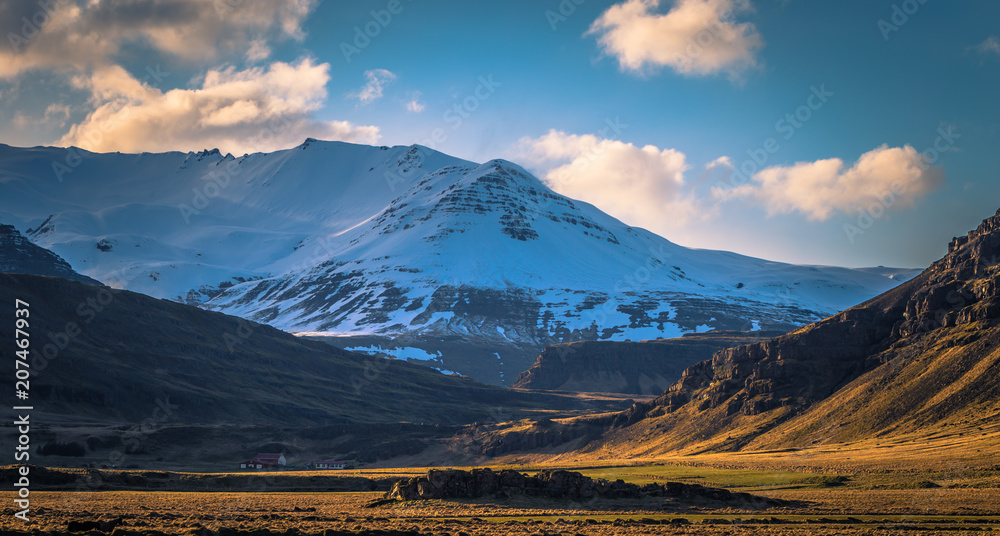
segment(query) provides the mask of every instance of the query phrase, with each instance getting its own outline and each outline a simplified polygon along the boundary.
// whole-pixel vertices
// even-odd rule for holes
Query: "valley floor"
[[[481,534],[637,535],[642,534],[950,534],[1000,530],[1000,468],[949,468],[915,467],[909,470],[869,469],[846,474],[762,467],[773,464],[763,457],[756,469],[728,466],[709,457],[684,465],[664,461],[634,465],[575,467],[587,476],[642,483],[676,481],[726,488],[789,501],[783,506],[755,510],[741,504],[682,503],[660,498],[578,501],[519,496],[473,500],[437,500],[398,502],[368,507],[383,491],[330,492],[345,478],[369,479],[380,489],[393,478],[423,474],[424,468],[369,470],[338,472],[290,472],[259,475],[257,491],[191,491],[222,481],[238,487],[244,474],[169,473],[174,491],[143,491],[143,472],[108,472],[106,481],[129,484],[129,490],[77,492],[63,491],[32,491],[32,521],[23,524],[8,507],[0,525],[2,534],[60,534],[66,532],[70,522],[123,519],[118,534],[264,534],[263,530],[284,534]],[[15,493],[5,492],[3,500],[10,506]],[[299,488],[311,490],[299,492],[275,491]],[[536,471],[536,467],[518,467],[525,472]]]

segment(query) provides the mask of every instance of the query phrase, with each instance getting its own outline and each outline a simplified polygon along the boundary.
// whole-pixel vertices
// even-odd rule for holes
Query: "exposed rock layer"
[[[713,331],[699,334],[687,334],[682,337],[635,342],[585,341],[553,345],[546,348],[538,357],[530,369],[519,375],[514,386],[519,388],[598,392],[612,392],[641,395],[653,395],[662,393],[681,377],[683,371],[694,364],[711,358],[716,351],[778,336],[783,332],[773,331],[739,332],[735,331]]]

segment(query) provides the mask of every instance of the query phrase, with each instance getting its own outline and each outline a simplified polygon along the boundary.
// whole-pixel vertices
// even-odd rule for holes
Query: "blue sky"
[[[211,2],[175,2],[74,4],[65,0],[43,17],[36,2],[0,2],[4,47],[0,54],[0,142],[15,145],[78,145],[98,151],[187,150],[213,146],[235,153],[295,146],[306,136],[390,145],[418,143],[477,162],[499,157],[521,163],[563,194],[593,203],[630,224],[643,226],[685,246],[730,250],[777,260],[816,264],[925,266],[942,255],[951,236],[964,233],[1000,208],[1000,104],[1000,4],[991,1],[885,0],[814,2],[803,0],[557,0],[461,3],[420,0],[341,2],[222,0]],[[24,20],[44,21],[36,33]]]

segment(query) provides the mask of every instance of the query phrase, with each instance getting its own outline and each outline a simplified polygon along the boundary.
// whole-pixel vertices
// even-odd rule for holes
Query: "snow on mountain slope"
[[[761,322],[797,324],[866,299],[873,288],[890,288],[894,283],[883,276],[844,269],[794,266],[763,261],[725,252],[688,250],[640,229],[627,227],[590,205],[558,196],[515,164],[497,160],[481,165],[446,167],[423,177],[374,217],[328,242],[329,250],[318,262],[308,262],[309,248],[268,267],[281,276],[236,285],[210,301],[208,305],[254,317],[294,330],[378,333],[426,329],[479,333],[500,327],[522,339],[547,340],[561,330],[583,330],[596,323],[597,328],[614,329],[599,320],[606,316],[620,328],[657,326],[654,334],[678,335],[699,325],[713,325],[712,315],[699,320],[677,318],[671,298],[718,299],[737,307],[755,309]],[[491,322],[480,315],[457,314],[460,306],[489,306],[486,291],[508,295],[503,298],[540,311],[512,325]],[[306,270],[287,270],[295,265],[312,267]]]
[[[14,148],[0,144],[0,217],[15,224],[37,243],[66,257],[78,270],[105,282],[158,297],[199,300],[190,290],[214,287],[235,277],[258,277],[270,274],[260,268],[288,256],[309,237],[341,232],[382,209],[393,196],[394,182],[420,169],[407,147],[373,147],[309,140],[297,148],[266,154],[246,155],[237,159],[214,150],[200,153],[128,154],[96,154],[73,148]],[[436,167],[462,161],[436,152],[426,162]]]
[[[916,272],[882,269],[861,270],[776,263],[725,252],[686,249],[642,229],[629,227],[591,205],[561,197],[517,165],[499,159],[478,165],[421,147],[373,147],[309,140],[294,149],[237,158],[214,151],[136,155],[102,154],[55,148],[18,149],[0,145],[0,218],[20,224],[34,241],[66,258],[77,270],[110,284],[258,320],[289,331],[353,336],[342,345],[381,348],[394,355],[440,356],[431,364],[497,383],[526,369],[542,346],[565,339],[645,339],[713,329],[791,329],[859,303],[902,282]],[[441,351],[456,339],[479,346],[483,351]],[[74,164],[61,177],[51,163]]]

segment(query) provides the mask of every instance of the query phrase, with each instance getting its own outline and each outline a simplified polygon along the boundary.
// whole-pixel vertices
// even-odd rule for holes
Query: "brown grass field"
[[[701,484],[791,501],[788,505],[757,510],[696,503],[680,503],[665,499],[571,501],[521,496],[498,499],[409,501],[368,508],[365,504],[382,496],[380,491],[322,492],[323,484],[350,476],[380,480],[424,474],[426,468],[371,469],[331,472],[287,472],[262,474],[256,492],[198,491],[33,491],[30,523],[26,524],[13,517],[14,510],[7,508],[0,530],[4,534],[63,534],[71,521],[125,520],[113,534],[360,534],[495,535],[515,534],[584,535],[679,534],[956,534],[1000,531],[1000,467],[980,458],[964,459],[955,451],[939,451],[942,456],[909,457],[905,448],[892,457],[881,451],[831,447],[826,451],[689,456],[625,462],[568,463],[562,466],[595,478],[620,479],[637,484],[672,481]],[[171,477],[195,490],[201,481],[218,482],[241,474],[177,473]],[[517,467],[530,473],[544,464]],[[5,492],[4,501],[12,506],[13,492]]]
[[[4,532],[19,530],[64,531],[70,520],[124,518],[128,524],[116,530],[126,533],[200,534],[268,530],[282,534],[294,529],[306,534],[322,534],[327,530],[348,532],[375,531],[395,531],[430,534],[699,534],[703,533],[738,534],[764,532],[774,534],[855,534],[947,531],[951,533],[969,531],[1000,530],[1000,516],[990,516],[973,512],[991,510],[996,504],[995,490],[900,490],[860,494],[850,491],[808,491],[773,492],[768,495],[814,502],[806,508],[785,508],[760,511],[703,511],[697,507],[672,512],[651,506],[623,511],[609,501],[602,504],[558,504],[541,500],[534,504],[505,504],[501,502],[419,501],[369,509],[362,506],[380,493],[192,493],[154,492],[39,492],[36,497],[35,518],[30,527],[22,527],[7,514],[3,527]],[[939,515],[933,511],[967,511],[966,515]],[[913,509],[926,511],[920,515],[901,513]]]

